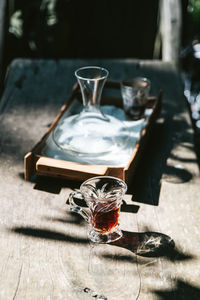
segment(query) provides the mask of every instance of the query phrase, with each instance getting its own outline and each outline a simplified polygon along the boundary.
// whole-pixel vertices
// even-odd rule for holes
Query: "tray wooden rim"
[[[47,138],[62,116],[69,107],[72,102],[76,97],[79,92],[78,84],[75,84],[72,90],[71,96],[65,104],[61,108],[59,112],[49,128],[39,142],[34,146],[32,150],[27,153],[24,158],[24,174],[25,180],[30,180],[33,174],[39,175],[62,178],[72,180],[83,181],[91,177],[100,175],[104,175],[117,177],[123,180],[128,183],[129,179],[134,172],[137,164],[139,160],[139,155],[143,148],[148,137],[152,125],[160,114],[161,109],[162,95],[162,91],[159,92],[158,97],[149,97],[149,99],[155,101],[152,107],[153,111],[149,118],[145,127],[142,131],[139,139],[137,142],[130,159],[126,166],[122,167],[107,165],[92,165],[84,164],[62,160],[57,159],[44,156],[40,154],[40,152]],[[115,89],[120,89],[120,82],[108,81],[105,87]]]

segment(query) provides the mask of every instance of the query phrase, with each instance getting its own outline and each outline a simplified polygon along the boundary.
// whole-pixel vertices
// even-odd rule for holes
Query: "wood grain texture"
[[[5,39],[6,32],[8,25],[7,9],[7,5],[8,5],[6,0],[1,0],[0,3],[0,94],[2,93],[3,87],[3,83],[5,74],[5,61],[4,63]]]
[[[45,60],[16,60],[11,64],[5,90],[0,103],[0,185],[1,191],[0,230],[0,266],[1,270],[0,285],[0,299],[34,300],[63,299],[100,299],[137,299],[144,300],[167,299],[199,299],[200,293],[199,278],[200,274],[199,201],[199,172],[193,148],[193,132],[183,96],[182,87],[177,71],[172,64],[158,61],[108,60],[65,60],[61,61]],[[109,69],[111,79],[115,80],[141,75],[151,78],[153,95],[162,88],[163,92],[163,106],[161,117],[152,129],[151,141],[143,155],[134,178],[130,184],[121,209],[120,225],[123,231],[123,238],[112,245],[93,245],[88,242],[87,233],[87,224],[76,215],[70,213],[66,201],[70,192],[80,186],[73,181],[37,177],[30,182],[25,181],[23,177],[23,157],[43,135],[70,94],[75,80],[73,73],[77,68],[86,65],[99,65]]]
[[[181,6],[182,4],[180,0],[175,1],[171,0],[160,0],[160,28],[162,40],[162,57],[163,61],[171,61],[178,64],[179,60],[180,51],[181,43],[182,21],[182,15]]]

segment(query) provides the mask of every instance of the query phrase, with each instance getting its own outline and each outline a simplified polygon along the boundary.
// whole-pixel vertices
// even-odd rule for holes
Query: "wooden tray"
[[[140,157],[148,139],[152,125],[160,114],[161,106],[162,92],[159,93],[158,97],[148,97],[147,107],[152,108],[152,112],[148,119],[146,126],[143,130],[130,159],[128,163],[125,167],[121,167],[104,165],[95,165],[78,163],[64,160],[59,160],[41,155],[42,150],[49,135],[75,98],[80,98],[80,91],[78,85],[76,84],[73,89],[71,96],[65,105],[62,106],[61,109],[56,118],[46,133],[33,149],[25,155],[24,159],[25,175],[25,180],[29,180],[34,175],[40,175],[56,177],[79,181],[83,181],[93,176],[104,175],[112,176],[120,178],[127,183],[133,174]],[[114,96],[103,96],[101,104],[114,105],[118,107],[122,107],[122,98]],[[112,92],[120,91],[120,83],[108,81],[105,86],[105,90],[109,92],[114,91]]]

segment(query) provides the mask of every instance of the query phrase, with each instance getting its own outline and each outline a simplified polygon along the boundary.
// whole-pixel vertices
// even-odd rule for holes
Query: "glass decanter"
[[[103,155],[109,152],[115,152],[125,147],[128,137],[127,129],[123,122],[112,116],[103,114],[100,108],[101,97],[103,88],[109,74],[107,70],[103,68],[94,66],[79,68],[75,73],[75,75],[79,84],[82,96],[83,108],[81,112],[77,114],[61,119],[57,125],[53,133],[53,138],[58,147],[67,152],[71,155],[86,156],[86,157]]]

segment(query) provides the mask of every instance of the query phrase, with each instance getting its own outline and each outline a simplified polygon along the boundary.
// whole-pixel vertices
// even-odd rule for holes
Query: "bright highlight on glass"
[[[87,221],[89,225],[89,229],[88,236],[91,241],[99,243],[108,243],[117,240],[122,237],[122,232],[119,227],[119,221],[120,209],[123,197],[127,190],[127,186],[125,182],[120,179],[114,177],[106,176],[100,176],[98,177],[94,177],[84,182],[80,187],[80,191],[72,192],[69,197],[70,207],[71,205],[71,211],[78,213]],[[75,203],[74,198],[81,196],[85,200],[87,205],[89,208],[89,214],[83,209]]]
[[[134,120],[141,119],[144,115],[145,105],[150,92],[151,84],[149,79],[142,77],[138,77],[131,79],[122,81],[121,84],[121,91],[123,102],[124,111],[128,117]]]
[[[107,70],[103,68],[94,66],[79,68],[75,73],[75,75],[79,84],[82,96],[83,108],[80,114],[73,115],[66,118],[62,118],[56,127],[53,133],[53,137],[55,142],[63,151],[67,151],[70,155],[90,157],[103,155],[107,153],[119,151],[119,150],[124,148],[129,137],[127,131],[127,129],[123,122],[110,115],[105,115],[101,112],[100,105],[103,88],[109,74]]]

